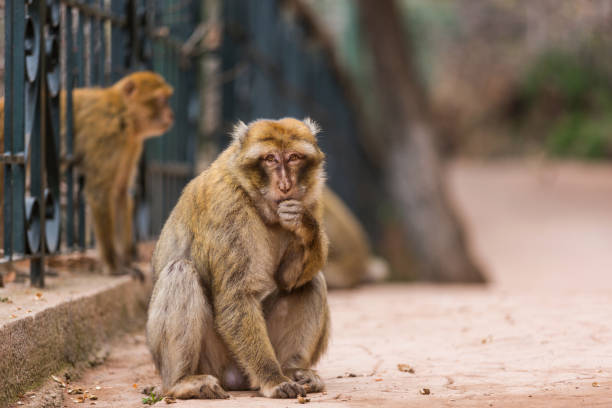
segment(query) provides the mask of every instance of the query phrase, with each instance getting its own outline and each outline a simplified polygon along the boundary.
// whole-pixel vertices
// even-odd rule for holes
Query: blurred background
[[[184,185],[193,175],[204,169],[229,142],[228,131],[237,120],[248,122],[258,118],[311,117],[322,125],[320,143],[327,155],[328,183],[363,226],[373,253],[386,261],[390,279],[448,282],[567,282],[604,282],[612,263],[609,244],[612,233],[612,216],[609,211],[612,146],[612,59],[608,57],[612,44],[612,5],[609,1],[529,0],[387,0],[383,1],[321,0],[231,0],[133,1],[99,0],[71,2],[51,1],[48,9],[59,12],[58,58],[46,57],[61,66],[61,87],[107,85],[136,68],[160,71],[178,91],[172,102],[179,119],[174,129],[164,137],[148,142],[139,184],[138,229],[141,240],[155,237]],[[67,223],[75,214],[62,217],[63,230],[77,233],[57,250],[88,246],[85,227]],[[35,23],[35,2],[25,5],[26,20]],[[11,30],[3,11],[1,43]],[[72,50],[77,54],[76,74],[67,61]],[[66,28],[71,24],[74,46],[66,46]],[[33,48],[26,22],[26,55]],[[56,190],[59,195],[67,173],[62,173]]]
[[[210,138],[216,148],[228,142],[224,134],[232,120],[307,114],[322,123],[321,143],[328,154],[329,183],[363,223],[376,253],[389,262],[391,279],[466,282],[486,281],[526,287],[533,285],[547,287],[605,286],[612,263],[609,243],[612,236],[610,165],[612,141],[612,62],[610,58],[612,3],[605,0],[585,2],[508,0],[468,1],[395,0],[391,1],[310,0],[303,2],[257,2],[228,2],[214,8],[226,29],[222,49],[238,46],[226,30],[233,25],[248,27],[252,49],[233,53],[234,61],[251,61],[219,90],[210,92],[212,99],[225,101],[234,93],[234,106],[222,105],[220,122],[209,121],[209,134],[221,133],[220,139]],[[319,77],[312,82],[312,51],[322,49],[334,76],[331,82]],[[208,77],[240,63],[216,62],[214,57],[205,62]],[[311,98],[315,106],[292,105],[291,86]],[[256,62],[266,58],[278,76],[267,77]],[[279,80],[287,82],[288,94],[279,91]],[[336,81],[343,96],[336,96]]]

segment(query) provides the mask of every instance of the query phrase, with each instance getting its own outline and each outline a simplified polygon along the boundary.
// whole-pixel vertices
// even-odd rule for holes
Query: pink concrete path
[[[612,407],[612,167],[515,161],[494,164],[456,163],[451,166],[450,178],[453,195],[468,226],[472,245],[493,283],[486,287],[442,286],[415,284],[368,286],[351,291],[333,292],[330,296],[333,325],[332,341],[328,352],[318,368],[327,385],[327,393],[309,395],[311,406],[337,407]],[[98,407],[142,407],[140,387],[158,382],[142,333],[124,339],[114,346],[106,363],[85,373],[75,384],[98,394]],[[295,400],[271,400],[258,397],[254,392],[234,392],[228,401],[179,401],[175,407],[292,407],[299,403]],[[79,408],[82,404],[71,401],[72,396],[66,395],[66,406]],[[397,364],[408,364],[415,373],[400,371]]]

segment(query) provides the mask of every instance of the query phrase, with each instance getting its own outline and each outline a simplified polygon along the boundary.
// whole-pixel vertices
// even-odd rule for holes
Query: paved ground
[[[517,407],[612,407],[612,167],[508,162],[494,165],[463,163],[454,165],[451,172],[452,189],[471,232],[471,240],[480,260],[487,269],[493,283],[487,287],[416,285],[382,285],[332,293],[330,297],[333,323],[333,335],[330,350],[318,367],[327,384],[327,394],[312,394],[310,405],[354,407],[380,406]],[[140,391],[141,386],[159,383],[141,334],[124,339],[113,348],[107,363],[89,371],[74,384],[97,394],[96,405],[106,407],[142,407]],[[254,392],[234,393],[228,401],[179,401],[175,407],[215,406],[224,407],[289,407],[298,404],[296,400],[269,400],[257,397]],[[67,395],[67,407],[78,407],[83,405],[70,400],[76,396]],[[415,373],[400,371],[397,364],[408,364]]]

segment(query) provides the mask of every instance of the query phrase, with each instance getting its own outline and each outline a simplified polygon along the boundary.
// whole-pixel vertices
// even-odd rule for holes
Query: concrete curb
[[[8,404],[26,391],[34,388],[50,378],[49,376],[64,368],[73,366],[88,359],[92,353],[117,335],[143,327],[146,320],[146,311],[150,289],[150,282],[142,283],[126,276],[107,280],[83,295],[71,296],[37,312],[0,325],[0,407]]]

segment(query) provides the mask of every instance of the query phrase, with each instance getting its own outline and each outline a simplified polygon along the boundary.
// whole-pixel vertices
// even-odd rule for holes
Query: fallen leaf
[[[35,295],[37,299],[38,297],[38,299],[42,298],[43,294],[41,292],[37,292]]]
[[[176,399],[176,398],[168,396],[164,398],[164,401],[168,404],[172,404],[177,402]]]
[[[90,400],[96,400],[99,398],[95,395],[93,394],[90,394],[89,397]]]
[[[383,381],[383,379],[381,378],[376,378],[375,381],[378,382]]]
[[[138,386],[135,382],[132,386],[134,389],[138,388]]]
[[[428,388],[423,388],[419,390],[419,393],[422,395],[430,395],[431,393],[430,389]]]
[[[18,317],[14,314],[10,314],[12,315],[9,317],[13,318],[17,318]]]
[[[597,382],[593,382],[592,385],[592,387],[600,387],[599,383]]]
[[[52,380],[56,382],[60,387],[65,388],[66,386],[66,384],[58,377],[54,375],[51,375]]]
[[[79,394],[83,394],[84,392],[82,388],[69,388],[67,392],[68,394],[72,395]]]
[[[403,372],[407,372],[409,373],[414,374],[415,372],[414,368],[407,364],[398,364],[397,366],[399,371]]]
[[[297,398],[299,403],[302,404],[304,404],[310,402],[310,399],[308,398],[306,398],[302,396],[298,396]]]

